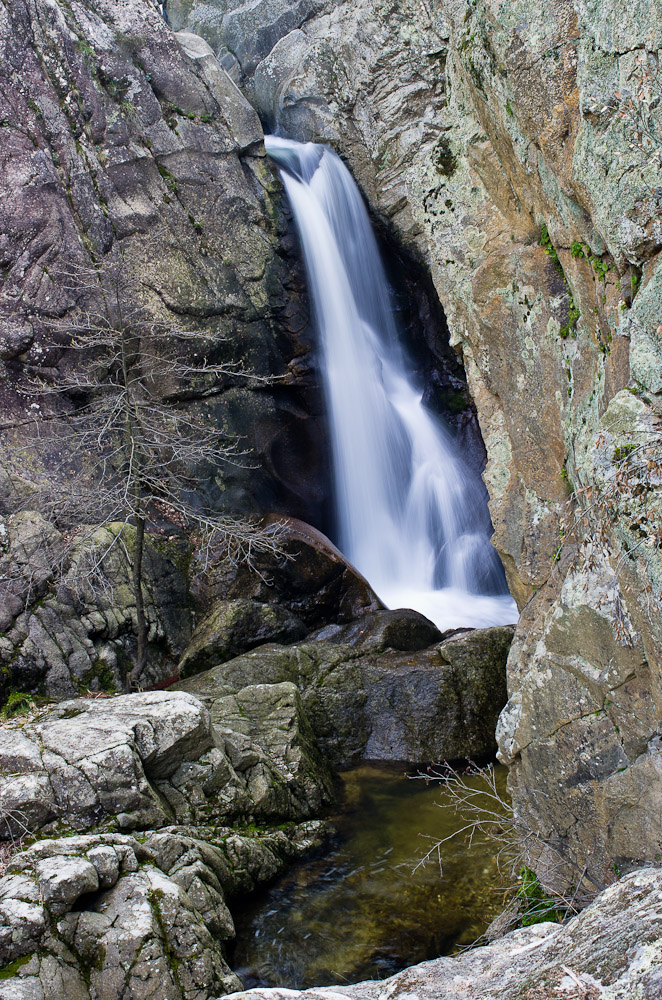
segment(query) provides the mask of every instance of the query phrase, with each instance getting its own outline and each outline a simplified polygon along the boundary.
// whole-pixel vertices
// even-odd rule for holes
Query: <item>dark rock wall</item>
[[[67,403],[19,395],[27,377],[39,374],[54,382],[68,357],[57,346],[61,326],[79,321],[82,311],[104,310],[97,295],[87,288],[87,269],[121,252],[127,310],[138,307],[161,329],[200,330],[219,337],[219,358],[239,361],[259,375],[278,375],[282,381],[256,388],[229,381],[216,396],[188,401],[254,453],[257,471],[238,464],[210,475],[209,494],[216,505],[246,510],[273,509],[322,521],[328,492],[321,404],[315,378],[305,358],[309,350],[305,295],[280,204],[279,185],[264,152],[259,118],[200,40],[178,41],[164,21],[155,2],[50,4],[18,0],[0,8],[3,193],[0,211],[0,347],[3,440],[8,447],[20,443]],[[48,432],[57,436],[58,422],[48,421]]]

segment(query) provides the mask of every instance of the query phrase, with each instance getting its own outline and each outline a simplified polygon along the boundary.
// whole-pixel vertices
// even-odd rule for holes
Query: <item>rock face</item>
[[[32,723],[4,727],[0,732],[0,836],[5,839],[30,831],[46,834],[58,831],[157,829],[174,823],[200,825],[231,822],[299,820],[315,815],[333,796],[331,776],[314,743],[304,711],[292,685],[279,684],[274,692],[265,686],[258,692],[241,692],[233,703],[215,707],[213,718],[201,702],[189,694],[166,692],[121,696],[117,698],[64,702]]]
[[[166,1000],[210,999],[242,987],[227,965],[224,947],[234,936],[234,924],[225,900],[279,873],[289,861],[316,842],[315,823],[293,832],[293,839],[281,831],[260,837],[241,837],[228,830],[217,830],[204,841],[178,829],[137,839],[127,835],[82,836],[42,841],[14,859],[11,873],[0,880],[0,999],[119,1000],[126,997],[143,1000],[157,996]]]
[[[133,527],[123,526],[112,524],[100,529],[81,529],[79,543],[68,544],[54,525],[36,512],[21,512],[0,522],[4,530],[0,554],[0,661],[3,667],[0,694],[4,702],[8,691],[40,692],[52,699],[70,698],[85,690],[104,691],[122,690],[127,666],[135,656],[136,610],[131,581],[130,553],[134,537]],[[173,675],[179,659],[190,640],[192,609],[185,570],[190,548],[182,539],[147,536],[144,557],[144,587],[148,633],[148,661],[143,682],[151,684]],[[104,553],[101,573],[90,572],[98,553]]]
[[[3,442],[17,456],[34,431],[54,437],[50,454],[20,452],[9,478],[3,461],[0,494],[11,495],[12,479],[37,475],[41,459],[54,468],[67,400],[20,393],[34,375],[56,384],[59,370],[69,363],[60,332],[69,323],[80,327],[83,316],[104,316],[104,300],[80,274],[121,253],[126,314],[137,309],[154,329],[200,331],[216,338],[216,361],[239,362],[260,376],[286,376],[272,386],[230,380],[212,395],[187,385],[181,402],[253,453],[257,461],[208,470],[208,499],[216,506],[245,511],[276,510],[320,519],[326,501],[327,485],[319,395],[308,362],[307,317],[296,267],[290,267],[287,226],[278,204],[275,174],[265,157],[260,119],[203,41],[189,32],[177,37],[167,25],[155,0],[78,4],[20,1],[4,8],[0,17],[0,61],[4,78],[1,145],[5,169],[1,219],[0,363]],[[164,384],[164,398],[178,388]]]
[[[659,213],[662,125],[657,55],[662,39],[662,21],[650,10],[642,19],[624,13],[621,5],[560,2],[537,12],[518,0],[505,7],[490,0],[428,3],[361,0],[336,4],[282,35],[244,83],[265,120],[294,138],[328,142],[346,157],[378,218],[431,270],[456,348],[461,351],[488,453],[486,474],[495,539],[522,616],[509,661],[509,702],[499,729],[500,755],[511,767],[511,788],[517,808],[542,835],[560,841],[581,866],[589,859],[606,879],[615,859],[652,859],[660,851],[662,790],[658,738],[662,701],[660,513],[660,299],[662,230]]]
[[[364,758],[426,762],[485,756],[494,752],[494,725],[506,697],[504,668],[513,628],[501,627],[463,633],[440,642],[441,635],[431,623],[413,611],[385,611],[363,616],[358,622],[345,626],[330,626],[308,638],[312,640],[287,646],[268,644],[182,682],[179,687],[209,705],[212,718],[246,694],[241,690],[246,684],[296,685],[312,728],[325,754],[336,764],[346,765]]]
[[[440,958],[408,969],[384,981],[304,991],[255,989],[236,994],[236,998],[282,1000],[300,998],[311,1000],[375,1000],[416,996],[423,1000],[539,1000],[558,996],[581,996],[589,1000],[654,1000],[662,994],[662,927],[661,923],[662,877],[658,869],[641,869],[625,877],[598,897],[587,909],[564,925],[545,923],[512,932],[491,945],[470,950],[455,958]]]

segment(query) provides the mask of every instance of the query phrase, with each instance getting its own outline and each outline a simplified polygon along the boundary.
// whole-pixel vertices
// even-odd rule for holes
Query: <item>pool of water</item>
[[[400,765],[366,764],[342,774],[341,814],[333,820],[339,833],[329,853],[297,864],[269,890],[236,914],[237,938],[233,966],[247,986],[283,986],[297,989],[384,978],[411,964],[452,952],[475,941],[502,907],[493,843],[477,837],[470,848],[461,836],[442,846],[443,876],[436,860],[414,870],[432,842],[426,837],[443,838],[459,829],[463,822],[449,807],[440,807],[440,786],[408,778]],[[506,768],[498,768],[497,781],[505,789]]]

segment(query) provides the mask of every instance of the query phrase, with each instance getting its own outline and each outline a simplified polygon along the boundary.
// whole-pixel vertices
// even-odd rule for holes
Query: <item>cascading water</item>
[[[422,393],[408,374],[408,361],[398,337],[387,281],[365,206],[351,176],[338,157],[327,147],[269,136],[265,140],[268,153],[278,163],[302,243],[321,346],[321,362],[331,424],[340,549],[363,574],[387,606],[414,608],[442,628],[513,623],[517,617],[516,605],[507,593],[503,569],[490,541],[491,529],[483,480],[463,462],[451,433],[423,406]]]

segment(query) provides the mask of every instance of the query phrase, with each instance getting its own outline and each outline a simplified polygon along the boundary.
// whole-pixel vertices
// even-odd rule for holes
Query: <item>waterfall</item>
[[[409,373],[411,366],[398,335],[389,288],[369,218],[356,184],[338,157],[327,147],[267,135],[266,150],[279,165],[301,240],[320,343],[321,365],[331,428],[340,549],[365,577],[388,607],[410,607],[423,613],[441,628],[503,624],[517,621],[516,606],[508,594],[500,561],[490,542],[491,529],[485,488],[480,476],[465,463],[449,430],[422,403],[423,392]]]

